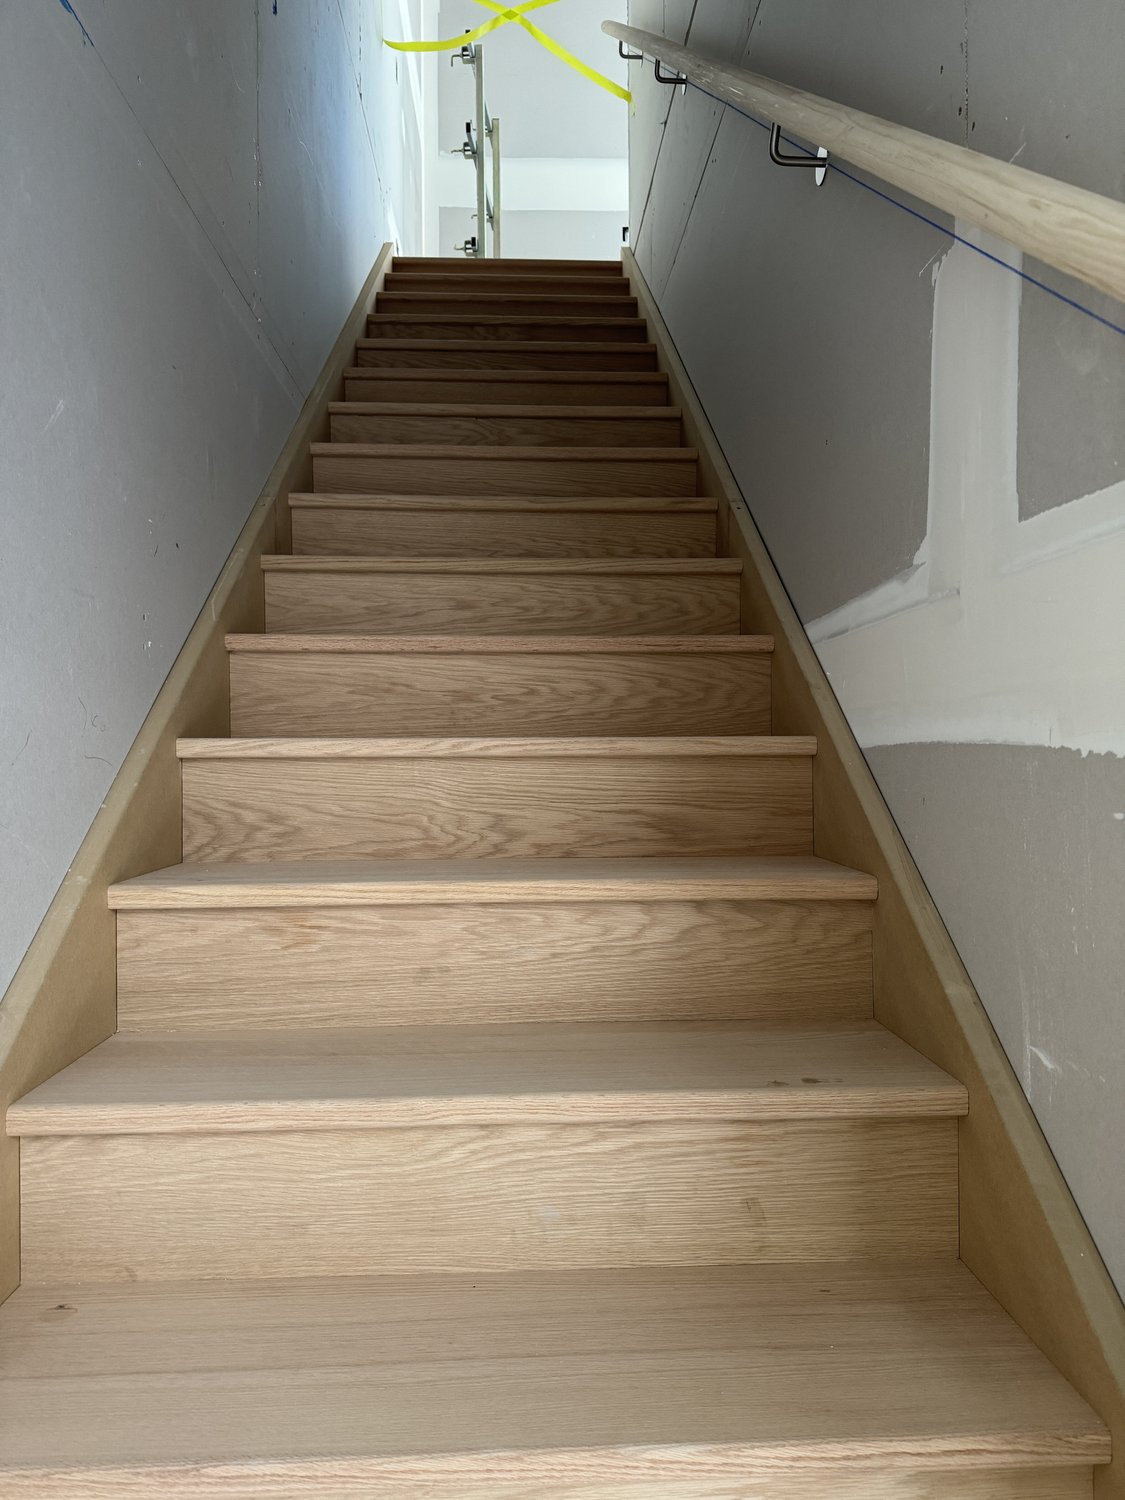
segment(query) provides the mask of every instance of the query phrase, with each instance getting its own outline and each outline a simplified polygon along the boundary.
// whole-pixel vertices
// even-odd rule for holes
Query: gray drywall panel
[[[933,260],[944,244],[936,232],[886,208],[854,185],[835,179],[818,191],[804,174],[771,167],[761,129],[729,112],[723,122],[664,294],[663,312],[803,619],[811,620],[909,568],[926,532]]]
[[[1120,75],[1125,56],[1125,9],[1118,0],[1077,0],[1062,7],[1050,0],[1024,0],[1018,13],[1020,45],[1013,46],[1013,7],[969,0],[969,92],[973,148],[1117,199],[1125,199],[1125,95]],[[1021,316],[1019,485],[1021,514],[1025,519],[1125,480],[1125,338],[1030,286],[1025,287]],[[1028,272],[1107,318],[1125,327],[1125,306],[1041,264],[1028,261]]]
[[[625,158],[628,147],[628,105],[555,58],[517,24],[509,23],[483,38],[487,101],[491,111],[502,118],[505,154],[518,157]],[[617,45],[600,30],[603,20],[626,20],[626,0],[569,0],[534,12],[528,19],[594,70],[627,87],[627,66],[618,57]],[[463,123],[474,114],[473,71],[458,63],[451,69],[443,58],[439,78],[441,147],[454,150],[463,138]],[[442,0],[440,26],[442,38],[455,36],[490,19],[487,12],[470,0]]]
[[[1125,888],[1125,761],[1115,756],[1026,746],[927,744],[869,749],[868,760],[979,992],[987,997],[990,1016],[1119,1288],[1125,1291],[1125,953],[1122,893]]]
[[[359,107],[348,101],[350,62],[341,17],[372,9],[359,0],[313,5],[222,0],[179,0],[158,6],[118,0],[22,0],[0,8],[0,331],[0,442],[5,546],[0,555],[0,891],[0,989],[6,987],[210,589],[385,234],[373,152],[393,162],[401,135],[373,144]]]

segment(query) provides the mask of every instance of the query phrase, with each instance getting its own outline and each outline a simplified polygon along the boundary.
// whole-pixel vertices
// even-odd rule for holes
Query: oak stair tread
[[[623,263],[618,260],[589,260],[521,258],[415,257],[395,255],[391,268],[394,273],[413,272],[431,273],[448,270],[458,274],[487,276],[492,275],[506,276],[516,272],[537,275],[557,273],[566,276],[586,275],[625,280]]]
[[[339,401],[328,404],[329,415],[374,415],[446,418],[477,418],[491,423],[509,418],[558,419],[582,421],[633,419],[656,423],[682,421],[682,409],[674,406],[621,405],[617,406],[595,405],[586,406],[564,405],[557,406],[530,404],[492,405],[452,402],[436,402],[416,403]]]
[[[740,561],[726,558],[574,558],[552,559],[522,558],[489,559],[423,558],[340,557],[282,554],[268,554],[261,557],[262,571],[269,572],[357,573],[423,575],[429,574],[522,576],[675,577],[725,577],[741,575],[743,566]]]
[[[962,1115],[968,1111],[965,1088],[876,1023],[822,1027],[762,1027],[741,1023],[621,1022],[617,1023],[374,1027],[316,1031],[120,1032],[10,1107],[6,1131],[13,1136],[87,1134],[391,1128],[431,1125],[640,1121],[895,1118]]]
[[[182,863],[113,884],[108,893],[109,905],[116,910],[224,909],[447,904],[463,901],[491,904],[622,901],[871,901],[879,890],[874,876],[811,856],[772,856],[586,859],[550,858],[330,860]]]
[[[598,355],[610,351],[634,356],[648,355],[655,359],[657,351],[653,342],[631,340],[620,346],[613,340],[562,340],[543,339],[522,341],[516,353],[564,354],[570,356],[586,353]],[[369,350],[384,353],[400,350],[450,351],[491,353],[496,352],[496,342],[492,340],[464,340],[429,337],[376,338],[365,336],[356,340],[356,351]],[[440,315],[434,318],[435,322],[449,321]],[[644,319],[623,320],[634,325]],[[606,323],[604,319],[579,320]],[[392,321],[402,322],[401,317],[392,317]],[[481,322],[480,317],[466,321]],[[414,321],[422,321],[419,315]]]
[[[748,636],[612,637],[420,635],[416,636],[264,634],[227,634],[225,643],[229,652],[256,654],[419,654],[556,655],[579,654],[616,655],[769,655],[774,649],[773,637]]]
[[[473,512],[574,514],[623,514],[642,515],[651,512],[662,514],[715,514],[718,508],[717,499],[705,496],[501,496],[350,493],[320,492],[291,492],[289,499],[290,508],[431,511],[451,510]]]
[[[904,1265],[842,1264],[298,1280],[24,1285],[0,1312],[0,1486],[9,1500],[45,1495],[155,1500],[171,1493],[374,1494],[384,1484],[398,1494],[480,1500],[499,1491],[536,1494],[618,1483],[655,1496],[671,1479],[741,1487],[783,1472],[815,1482],[859,1470],[857,1496],[876,1469],[974,1471],[1105,1462],[1110,1442],[1102,1424],[966,1269],[951,1261]]]
[[[810,736],[760,736],[512,737],[382,737],[378,738],[316,737],[259,737],[179,738],[176,753],[181,760],[332,759],[383,760],[409,758],[459,759],[556,758],[660,758],[813,757],[817,751],[817,739]]]
[[[428,444],[396,444],[320,442],[309,445],[312,457],[387,459],[399,458],[455,460],[469,462],[611,462],[634,463],[643,461],[691,464],[698,463],[698,450],[687,447],[643,447],[613,446],[604,447]],[[653,408],[637,408],[642,412],[651,412]]]
[[[504,271],[490,276],[484,283],[490,290],[500,286],[518,293],[542,286],[552,288],[572,288],[584,291],[592,287],[601,295],[632,296],[632,289],[624,275],[605,275],[592,277],[580,274],[538,273]],[[444,290],[461,290],[471,293],[483,285],[472,273],[445,270],[433,272],[391,270],[387,274],[383,286],[384,292]]]
[[[490,370],[452,370],[358,366],[345,368],[344,380],[396,381],[423,384],[437,380],[461,382],[469,391],[477,384],[503,385],[510,384],[569,385],[588,380],[598,384],[619,385],[626,388],[632,385],[668,387],[668,375],[658,371],[630,371]],[[382,348],[386,341],[372,341]]]

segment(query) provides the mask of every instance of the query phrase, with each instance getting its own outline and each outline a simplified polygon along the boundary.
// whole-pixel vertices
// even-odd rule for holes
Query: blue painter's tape
[[[88,43],[93,46],[92,38],[75,10],[70,0],[59,0],[62,7],[69,13],[79,26],[83,37],[84,43]]]

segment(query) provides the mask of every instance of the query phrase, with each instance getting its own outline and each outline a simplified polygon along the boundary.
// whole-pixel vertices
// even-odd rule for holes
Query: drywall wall
[[[1124,308],[925,208],[929,223],[834,172],[818,191],[806,175],[770,166],[765,128],[691,91],[661,90],[634,65],[630,156],[634,249],[799,612],[1119,1287],[1125,1290],[1125,1212],[1119,1163],[1125,1159],[1125,541],[1125,337],[979,254],[994,255],[1124,327]],[[1047,0],[942,0],[909,9],[871,0],[840,7],[827,0],[699,0],[693,5],[630,0],[630,21],[792,84],[1117,197],[1125,197],[1125,97],[1119,87],[1125,16],[1117,0],[1082,0],[1062,13]]]
[[[21,0],[0,6],[0,444],[4,546],[0,551],[0,992],[7,986],[237,535],[384,240],[415,248],[422,214],[417,181],[419,109],[410,71],[381,46],[378,5],[356,0]],[[411,25],[412,4],[393,7],[395,25]]]

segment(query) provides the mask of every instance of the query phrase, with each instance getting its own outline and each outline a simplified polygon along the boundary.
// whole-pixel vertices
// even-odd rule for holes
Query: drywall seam
[[[270,373],[277,379],[282,372],[291,398],[298,407],[304,394],[298,378],[287,362],[281,348],[280,330],[266,314],[254,292],[254,275],[245,267],[214,214],[207,208],[205,198],[189,169],[171,142],[158,143],[149,127],[140,116],[99,50],[95,41],[73,6],[66,4],[81,29],[84,48],[88,46],[123,105],[181,198],[239,297],[245,305],[257,330],[257,343],[273,369]]]
[[[1020,523],[1017,482],[1020,280],[985,261],[966,246],[953,245],[935,271],[930,487],[927,537],[914,570],[810,623],[809,634],[863,746],[942,742],[1044,745],[1125,756],[1125,511],[1125,483]],[[958,231],[1010,256],[1011,250],[958,224]]]

